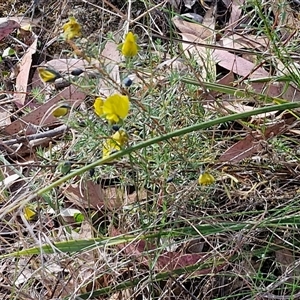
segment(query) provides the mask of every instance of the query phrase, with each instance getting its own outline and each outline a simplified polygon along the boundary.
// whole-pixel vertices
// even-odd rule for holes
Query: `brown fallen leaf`
[[[231,12],[229,21],[227,26],[226,27],[226,31],[233,31],[233,30],[236,26],[239,20],[242,13],[242,7],[244,4],[245,0],[222,0],[228,8],[231,4]]]
[[[33,36],[34,40],[23,56],[19,64],[19,72],[16,79],[16,92],[14,95],[14,101],[16,105],[20,108],[24,106],[27,94],[28,81],[29,77],[29,73],[31,69],[32,61],[32,55],[36,52],[37,46],[38,38],[33,32],[32,34],[32,38]]]
[[[103,207],[104,203],[104,197],[105,197],[102,189],[99,185],[95,183],[90,180],[86,180],[83,185],[75,184],[71,184],[64,188],[62,192],[69,201],[80,207],[84,209],[92,208],[98,210]]]
[[[232,86],[233,86],[233,83],[235,79],[234,77],[234,73],[230,71],[230,72],[218,80],[217,83],[221,85]]]
[[[109,41],[105,44],[105,46],[102,52],[101,51],[101,56],[104,60],[103,64],[104,64],[105,71],[107,74],[109,78],[109,80],[101,80],[98,85],[97,89],[98,89],[100,96],[101,94],[107,97],[114,93],[118,93],[118,86],[121,82],[119,70],[119,64],[121,61],[120,53],[117,47],[116,43]]]
[[[89,68],[91,68],[91,66],[89,62],[83,59],[79,58],[70,58],[64,59],[66,58],[61,58],[59,59],[55,59],[48,61],[45,65],[61,73],[70,73],[74,70],[77,69],[81,69],[84,71]],[[98,64],[99,66],[99,61]]]
[[[232,35],[225,37],[221,37],[223,38],[219,40],[217,44],[223,47],[234,49],[250,48],[251,49],[260,49],[265,50],[268,46],[268,41],[266,37],[262,36],[263,37],[258,37],[254,35],[243,35],[243,36],[236,34],[232,34]]]
[[[32,18],[21,16],[8,16],[10,17],[6,17],[0,18],[0,23],[1,23],[5,22],[9,20],[9,21],[13,21],[17,23],[21,27],[27,26],[29,25],[33,26],[38,25],[38,24],[41,19],[42,18]]]
[[[288,126],[294,123],[295,119],[294,117],[284,120],[277,123],[266,128],[264,134],[256,132],[252,132],[243,139],[236,143],[228,149],[220,156],[219,161],[224,162],[238,162],[244,159],[252,156],[262,150],[263,146],[262,141],[265,141],[271,138],[281,134],[288,130]]]
[[[13,30],[20,27],[19,23],[13,20],[8,20],[0,22],[0,40],[1,40],[5,37],[9,35]]]
[[[189,56],[193,56],[194,60],[195,58],[199,64],[204,66],[204,62],[211,61],[210,65],[217,64],[230,71],[243,77],[254,78],[268,77],[269,73],[261,67],[257,68],[255,64],[237,55],[224,50],[216,49],[212,50],[205,47],[190,43],[201,43],[202,45],[205,41],[198,37],[193,34],[187,33],[181,33],[183,40],[189,42],[188,44],[183,42],[183,46],[185,53]]]
[[[211,58],[212,49],[207,49],[206,47],[191,43],[199,43],[203,44],[208,43],[213,43],[215,38],[214,34],[215,24],[215,15],[214,13],[216,6],[212,4],[212,7],[208,9],[203,19],[202,24],[189,22],[184,20],[177,16],[172,19],[173,22],[177,28],[181,31],[180,35],[182,36],[183,41],[187,41],[188,43],[183,42],[182,44],[185,55],[196,60],[201,67],[201,74],[199,74],[204,80],[209,76],[211,78],[216,78],[215,69],[215,62]]]
[[[105,208],[107,208],[111,210],[120,208],[138,201],[141,199],[146,199],[148,195],[147,191],[145,190],[135,191],[129,195],[128,190],[120,187],[112,186],[107,188],[103,189],[104,199],[104,204]]]
[[[147,241],[143,240],[137,240],[139,241],[134,241],[127,244],[118,244],[117,247],[127,255],[130,255],[131,257],[136,259],[139,263],[148,267],[152,266],[154,259],[156,262],[154,268],[156,270],[159,272],[163,272],[172,271],[190,266],[200,262],[202,259],[204,264],[210,257],[207,253],[197,253],[187,254],[177,251],[168,251],[162,252],[157,258],[152,258],[148,251],[156,249],[156,246]],[[220,263],[219,265],[215,265],[216,261],[214,257],[214,266],[200,270],[196,271],[197,274],[208,274],[212,272],[217,272],[223,269],[226,263]],[[110,236],[116,236],[121,235],[121,232],[117,229],[111,226],[110,231]]]
[[[29,124],[40,125],[38,126],[48,125],[53,123],[57,121],[57,120],[50,112],[48,116],[46,114],[53,106],[61,101],[70,104],[70,106],[74,105],[75,107],[79,105],[85,98],[87,94],[83,91],[79,90],[79,88],[73,85],[70,85],[48,101],[36,109],[32,111],[23,117],[13,122],[4,129],[7,134],[14,134],[26,128]]]
[[[205,26],[206,22],[209,24],[213,22],[210,18],[211,16],[212,15],[208,14],[207,13],[209,20],[206,21],[204,16],[204,21],[203,19],[204,24],[195,23],[189,22],[185,20],[178,16],[174,17],[172,20],[175,25],[180,31],[181,33],[194,35],[194,39],[199,38],[203,40],[213,35],[213,30],[206,25]]]
[[[258,78],[265,77],[269,76],[269,73],[264,69],[260,67],[259,68],[253,63],[237,55],[224,50],[216,49],[213,53],[213,57],[216,62],[221,66],[226,69],[233,72],[234,73],[243,77],[252,78]]]
[[[290,250],[287,248],[281,248],[275,251],[275,259],[276,263],[280,266],[282,274],[286,274],[287,277],[291,277],[287,281],[292,283],[294,280],[293,276],[294,277],[299,277],[300,273],[300,269],[299,264],[296,264],[297,260],[296,256],[294,255],[297,253],[294,253]],[[282,242],[278,237],[274,242],[278,245],[282,244]]]
[[[193,57],[201,67],[203,65],[202,78],[206,78],[206,74],[214,74],[214,70],[213,68],[216,64],[243,77],[252,78],[260,78],[269,76],[269,73],[264,69],[260,67],[248,60],[230,52],[228,52],[233,50],[235,41],[236,39],[238,44],[242,43],[241,47],[244,46],[253,47],[253,45],[261,48],[261,44],[265,45],[266,43],[264,39],[256,40],[253,36],[245,37],[241,37],[236,35],[222,39],[219,44],[215,43],[216,46],[224,46],[221,44],[232,46],[227,51],[223,49],[207,49],[209,48],[201,45],[206,44],[212,44],[212,40],[214,29],[214,24],[215,24],[213,15],[214,7],[207,11],[202,24],[197,24],[185,21],[178,17],[174,17],[172,20],[175,25],[181,32],[182,39],[188,43],[183,42],[183,47],[185,54],[189,57]]]

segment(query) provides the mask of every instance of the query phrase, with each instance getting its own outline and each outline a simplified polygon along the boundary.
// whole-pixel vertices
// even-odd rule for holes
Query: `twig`
[[[65,132],[69,129],[68,128],[66,125],[62,125],[58,127],[50,130],[48,130],[48,131],[30,135],[26,136],[19,137],[14,139],[11,139],[6,141],[2,141],[0,145],[0,148],[7,146],[10,146],[16,144],[27,142],[34,140],[43,138],[52,137],[63,134]]]

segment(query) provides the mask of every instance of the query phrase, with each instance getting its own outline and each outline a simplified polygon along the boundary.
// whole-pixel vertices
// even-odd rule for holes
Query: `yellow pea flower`
[[[48,67],[40,67],[39,66],[38,71],[39,76],[43,82],[48,83],[54,82],[57,79],[62,77],[60,73],[55,70]]]
[[[126,131],[122,129],[120,129],[112,135],[112,139],[118,143],[119,145],[124,146],[128,141],[128,135]]]
[[[201,174],[200,175],[198,181],[199,184],[202,185],[210,185],[214,183],[215,182],[215,178],[210,174],[206,172],[205,172]]]
[[[103,116],[107,119],[110,124],[114,124],[126,118],[129,112],[129,108],[130,104],[128,96],[126,96],[119,94],[114,94],[110,96],[105,100],[105,101],[100,98],[96,98],[95,102],[94,103],[94,107],[95,113],[99,116]]]
[[[128,32],[123,43],[120,46],[121,51],[124,56],[127,57],[132,57],[136,55],[137,55],[139,48],[136,41],[137,39],[135,35],[131,32]]]
[[[120,150],[128,141],[128,135],[125,130],[120,129],[120,130],[115,133],[108,139],[104,142],[103,147],[103,158],[107,158],[109,156],[113,153]]]
[[[98,97],[97,97],[94,102],[94,105],[93,105],[95,113],[99,116],[101,117],[104,113],[103,112],[103,108],[104,100],[102,98]]]
[[[37,216],[37,212],[33,210],[30,206],[25,206],[23,211],[25,219],[29,221],[36,220],[38,215]]]
[[[69,111],[72,108],[68,105],[66,104],[64,104],[58,107],[52,112],[53,116],[57,118],[60,117],[67,115]]]
[[[62,26],[64,32],[63,35],[65,39],[66,40],[70,40],[76,37],[80,37],[81,35],[81,26],[73,16],[69,17],[69,21]]]

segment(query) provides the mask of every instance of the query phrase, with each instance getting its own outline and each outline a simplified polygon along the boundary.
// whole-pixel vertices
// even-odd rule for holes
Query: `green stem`
[[[68,180],[85,172],[95,167],[105,163],[136,151],[140,149],[145,148],[149,146],[175,137],[184,135],[201,129],[205,129],[216,125],[239,119],[247,118],[256,115],[266,113],[273,111],[280,111],[292,109],[300,107],[300,102],[293,102],[291,103],[286,103],[278,105],[268,106],[262,108],[254,109],[253,111],[241,113],[232,114],[228,116],[221,117],[213,120],[203,122],[171,132],[167,134],[150,139],[118,152],[111,155],[107,158],[98,160],[79,169],[59,179],[45,187],[37,191],[35,195],[41,195],[49,191],[53,188],[60,185]]]

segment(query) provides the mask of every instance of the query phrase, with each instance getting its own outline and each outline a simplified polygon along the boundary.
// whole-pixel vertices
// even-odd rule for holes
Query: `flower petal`
[[[111,136],[111,137],[104,141],[103,145],[102,154],[103,152],[102,157],[105,158],[109,156],[113,153],[117,151],[120,151],[123,146],[128,142],[128,135],[126,131],[122,129],[120,129]]]
[[[127,116],[129,111],[129,107],[130,105],[128,96],[126,96],[118,94],[114,94],[109,97],[104,101],[103,106],[103,113],[108,121],[111,123],[118,123],[121,119],[125,119]]]
[[[111,138],[109,138],[104,142],[102,152],[103,152],[102,157],[105,158],[109,156],[113,153],[117,151],[121,150],[121,148],[119,144]]]
[[[101,116],[105,113],[103,113],[103,108],[104,100],[102,98],[98,97],[95,100],[94,105],[93,105],[95,113],[99,116]]]
[[[117,142],[120,146],[124,146],[128,141],[128,136],[127,132],[123,129],[121,129],[119,130],[112,135],[112,139]]]
[[[198,183],[201,185],[210,185],[214,183],[215,182],[215,178],[210,174],[206,172],[204,173],[203,173],[199,176]]]
[[[65,40],[70,40],[76,37],[80,37],[81,35],[81,26],[73,16],[69,17],[69,21],[63,25],[62,30],[63,28],[64,34],[63,33]]]
[[[123,44],[121,46],[121,50],[122,54],[126,57],[132,57],[136,55],[137,55],[139,48],[136,42],[136,38],[132,32],[128,32],[125,38],[125,40]]]

